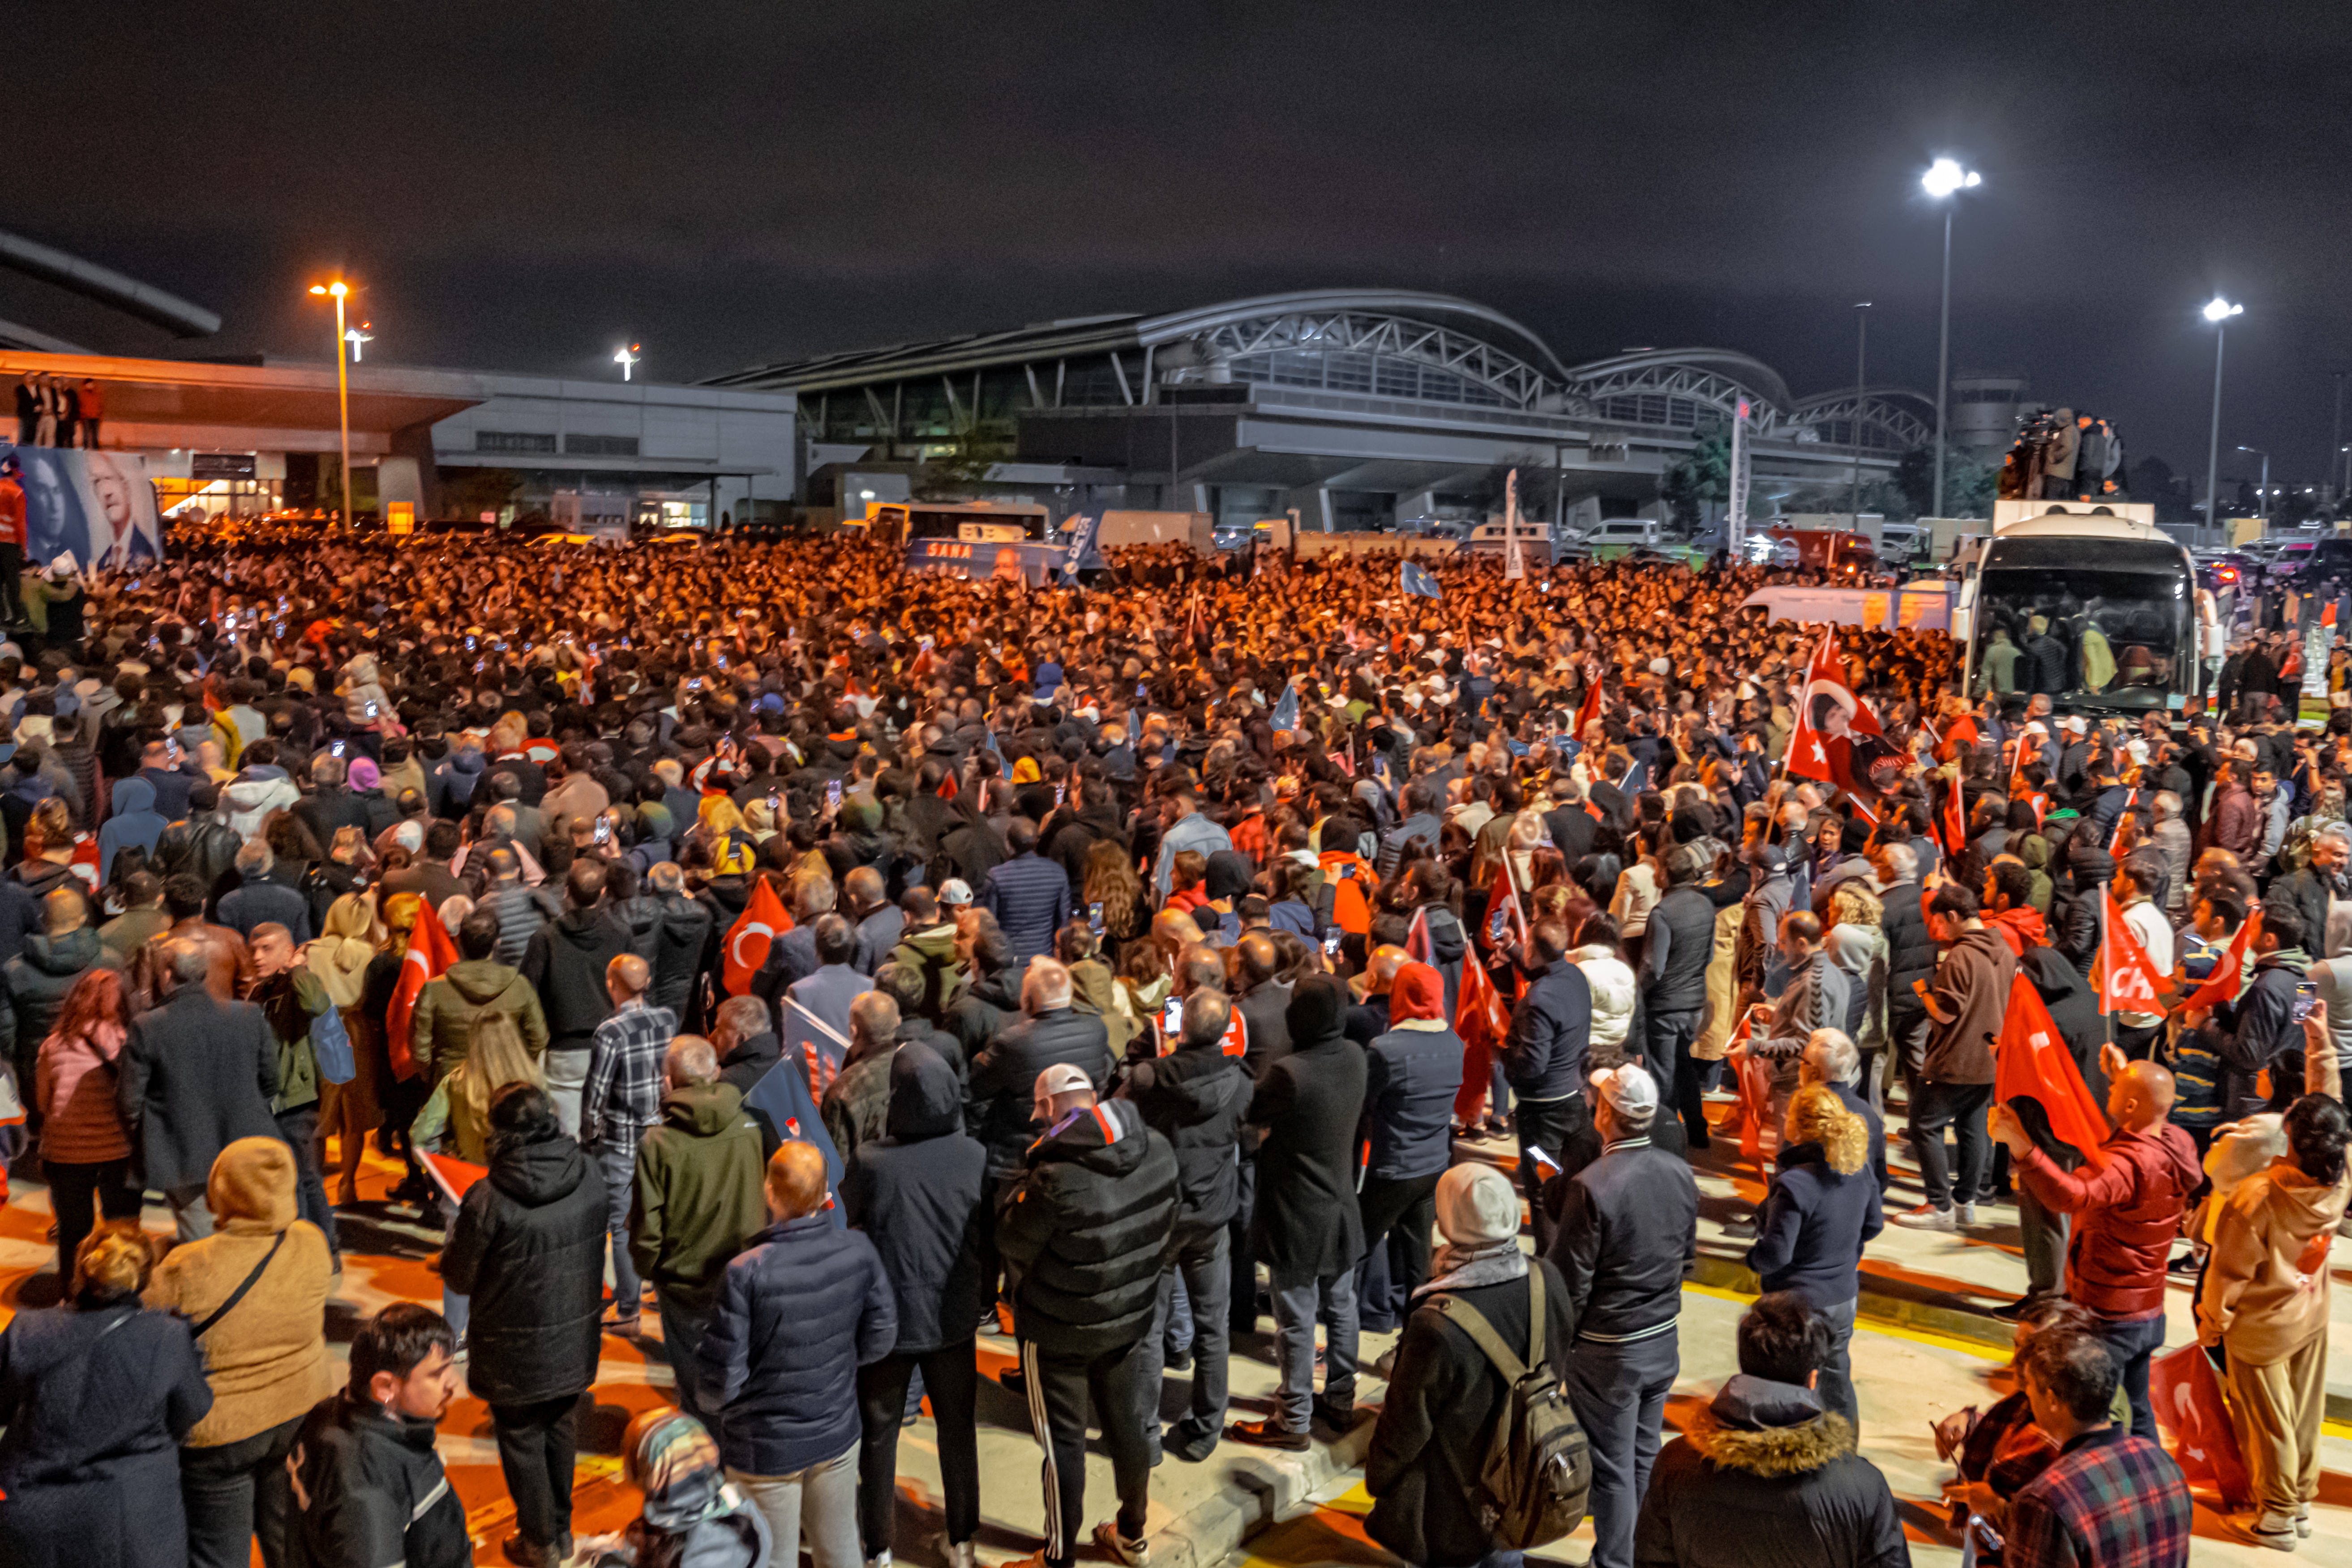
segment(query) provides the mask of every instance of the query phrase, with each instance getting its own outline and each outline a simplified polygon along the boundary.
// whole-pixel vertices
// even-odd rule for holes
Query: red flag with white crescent
[[[460,960],[458,953],[439,917],[427,906],[420,910],[386,1015],[387,1048],[396,1076],[404,1079],[415,1077],[417,1068],[412,1055],[409,1026],[415,1007],[425,985]]]
[[[2102,1014],[2123,1011],[2146,1016],[2163,1012],[2158,994],[2162,984],[2142,945],[2129,929],[2111,893],[2102,889],[2102,932],[2093,975]]]
[[[1790,773],[1834,784],[1853,795],[1865,792],[1851,775],[1849,735],[1884,733],[1876,714],[1856,696],[1849,684],[1833,630],[1826,633],[1809,665],[1805,684],[1798,700],[1786,765]]]
[[[724,954],[723,984],[729,996],[746,994],[753,978],[764,963],[774,938],[793,929],[793,922],[768,879],[758,878],[743,911],[727,934]]]

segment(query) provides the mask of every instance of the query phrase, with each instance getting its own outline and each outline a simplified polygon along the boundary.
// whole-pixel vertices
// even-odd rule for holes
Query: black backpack
[[[1523,1550],[1559,1540],[1572,1531],[1586,1516],[1591,1479],[1588,1440],[1545,1355],[1546,1321],[1542,1268],[1529,1265],[1530,1342],[1525,1361],[1513,1353],[1486,1318],[1460,1297],[1440,1293],[1431,1303],[1475,1342],[1504,1380],[1505,1394],[1476,1482],[1478,1517],[1499,1548]]]

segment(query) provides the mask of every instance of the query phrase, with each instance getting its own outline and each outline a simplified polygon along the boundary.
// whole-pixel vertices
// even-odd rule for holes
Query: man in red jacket
[[[13,455],[0,459],[0,624],[13,625],[21,618],[18,594],[26,541],[26,499],[20,481],[18,459]]]
[[[2122,1370],[2135,1435],[2152,1436],[2156,1431],[2148,1394],[2149,1361],[2165,1342],[2166,1264],[2189,1194],[2203,1179],[2196,1148],[2187,1132],[2167,1120],[2176,1094],[2172,1073],[2152,1061],[2129,1062],[2110,1044],[2101,1058],[2111,1080],[2106,1113],[2116,1130],[2101,1146],[2101,1160],[2072,1173],[2062,1170],[2034,1144],[2012,1110],[2004,1104],[1997,1112],[1992,1131],[2010,1148],[2019,1175],[2045,1207],[2075,1216],[2066,1270],[2066,1295],[2099,1318],[2097,1330]]]

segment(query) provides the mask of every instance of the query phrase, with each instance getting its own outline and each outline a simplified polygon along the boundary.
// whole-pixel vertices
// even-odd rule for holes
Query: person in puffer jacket
[[[824,1157],[814,1144],[791,1141],[769,1160],[763,1191],[772,1220],[727,1267],[709,1328],[698,1349],[701,1388],[719,1412],[719,1441],[728,1478],[749,1496],[768,1521],[776,1563],[794,1563],[804,1532],[818,1568],[853,1568],[862,1561],[856,1521],[856,1456],[861,1430],[855,1384],[857,1370],[883,1359],[895,1346],[898,1325],[895,1290],[870,1238],[862,1232],[839,1227],[828,1217]]]
[[[898,1328],[892,1353],[859,1369],[858,1390],[863,1433],[859,1468],[859,1522],[866,1561],[877,1561],[893,1549],[898,1444],[910,1378],[919,1371],[936,1418],[950,1563],[969,1564],[980,1521],[974,1329],[980,1315],[980,1238],[991,1217],[986,1205],[985,1152],[963,1130],[961,1085],[950,1063],[918,1039],[901,1044],[889,1063],[889,1101],[885,1136],[857,1145],[841,1181],[840,1197],[848,1224],[873,1239],[896,1295]]]
[[[285,769],[278,765],[276,743],[264,738],[244,748],[241,771],[220,790],[220,807],[223,817],[245,843],[259,839],[267,816],[276,809],[289,808],[301,799],[300,792]]]
[[[1179,1168],[1168,1139],[1147,1126],[1139,1107],[1122,1100],[1098,1103],[1085,1069],[1065,1062],[1045,1068],[1034,1081],[1034,1113],[1045,1128],[998,1200],[997,1243],[1013,1279],[1011,1296],[1032,1423],[1045,1450],[1046,1542],[1037,1560],[1045,1568],[1065,1568],[1075,1560],[1084,1508],[1087,1400],[1090,1396],[1110,1455],[1119,1502],[1117,1521],[1096,1531],[1097,1541],[1117,1562],[1141,1562],[1151,1461],[1143,1424],[1146,1374],[1153,1358],[1150,1331],[1180,1204]]]
[[[1830,1338],[1820,1316],[1792,1291],[1762,1296],[1738,1323],[1739,1372],[1698,1412],[1685,1433],[1660,1449],[1641,1510],[1633,1552],[1633,1568],[1759,1568],[1801,1561],[1816,1568],[1909,1568],[1910,1553],[1885,1478],[1857,1451],[1853,1426],[1810,1387]]]
[[[336,692],[343,699],[347,721],[353,730],[375,731],[397,728],[393,703],[382,685],[377,662],[373,655],[362,652],[343,666],[343,681]]]
[[[1577,931],[1578,946],[1566,956],[1582,973],[1591,994],[1589,1049],[1598,1065],[1612,1066],[1629,1054],[1638,1054],[1640,1042],[1629,1040],[1639,994],[1634,971],[1621,955],[1616,921],[1605,913],[1588,916]]]

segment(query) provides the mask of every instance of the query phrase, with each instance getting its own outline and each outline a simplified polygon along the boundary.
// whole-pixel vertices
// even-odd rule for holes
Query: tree
[[[1997,470],[1947,445],[1945,452],[1944,516],[1969,518],[1990,517],[1997,484]],[[1905,521],[1931,514],[1934,507],[1934,448],[1921,444],[1906,450],[1899,458],[1894,481],[1907,510],[1899,515]],[[1890,510],[1885,515],[1895,519],[1898,514]]]
[[[1012,430],[1002,422],[970,420],[956,425],[947,454],[926,460],[914,477],[914,493],[919,500],[938,500],[970,499],[970,492],[986,480],[991,468],[1012,458],[1014,448]]]
[[[2187,523],[2193,519],[2185,477],[2176,475],[2166,461],[2151,454],[2130,465],[2128,471],[2128,494],[2133,500],[2155,505],[2157,521],[2163,523]]]
[[[1670,505],[1675,523],[1686,532],[1695,531],[1701,524],[1706,504],[1727,504],[1730,497],[1730,431],[1727,423],[1717,421],[1697,426],[1693,448],[1669,464],[1661,476],[1660,495]]]
[[[498,512],[513,501],[521,483],[520,474],[508,468],[442,468],[439,485],[441,504],[452,515],[470,521],[484,511]]]

